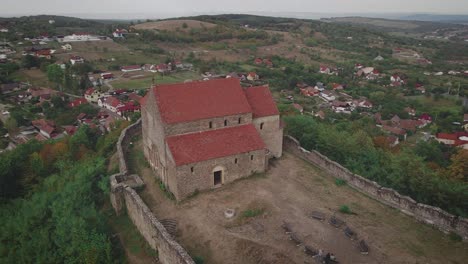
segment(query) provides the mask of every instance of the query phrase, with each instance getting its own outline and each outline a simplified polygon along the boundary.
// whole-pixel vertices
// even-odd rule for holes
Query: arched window
[[[262,130],[264,125],[264,123],[261,123],[260,126],[260,130]]]
[[[227,120],[224,120],[224,126],[227,126]]]
[[[236,157],[234,163],[237,164],[238,163],[238,159]]]
[[[211,130],[212,126],[212,121],[210,121],[209,123],[209,127]]]
[[[251,155],[250,158],[252,161],[254,156],[252,155]]]
[[[241,124],[241,117],[239,117],[238,120],[238,124]]]
[[[191,167],[191,172],[193,175],[194,171],[194,167]]]

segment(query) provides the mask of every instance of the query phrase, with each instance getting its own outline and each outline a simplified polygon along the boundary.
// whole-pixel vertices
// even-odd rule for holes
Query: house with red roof
[[[279,113],[268,86],[241,88],[238,78],[222,78],[213,80],[161,85],[152,87],[142,101],[141,111],[142,117],[143,150],[146,158],[157,176],[178,201],[199,190],[206,190],[218,187],[257,172],[264,172],[271,157],[281,157],[283,129],[280,123]]]
[[[254,72],[249,72],[247,76],[247,80],[251,81],[258,80],[259,78],[259,76]]]
[[[69,103],[69,106],[72,108],[76,107],[83,104],[87,104],[89,102],[84,98],[78,98],[74,100]]]
[[[53,138],[57,136],[58,134],[56,128],[55,122],[48,120],[42,119],[38,119],[40,120],[33,120],[32,122],[32,126],[39,130],[40,133],[42,138],[44,137],[47,139]]]
[[[98,104],[100,107],[108,109],[113,112],[116,113],[118,109],[118,107],[124,106],[118,98],[113,96],[109,96],[107,97],[99,98],[98,100]]]
[[[447,133],[439,133],[436,135],[436,139],[438,142],[456,147],[460,147],[468,150],[468,132],[456,132],[451,134]]]
[[[99,98],[101,98],[104,94],[100,92],[100,91],[96,89],[91,87],[86,90],[84,94],[85,99],[89,102],[97,103]]]
[[[84,59],[80,56],[74,55],[75,56],[71,56],[70,58],[70,62],[73,66],[74,65],[78,63],[84,63]]]

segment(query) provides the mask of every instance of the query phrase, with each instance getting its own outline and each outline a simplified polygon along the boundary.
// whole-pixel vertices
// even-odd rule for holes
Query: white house
[[[70,44],[64,44],[66,45],[62,45],[61,48],[64,50],[69,50],[67,51],[72,50],[72,45]]]
[[[113,37],[116,38],[122,38],[126,37],[124,35],[128,33],[127,30],[123,29],[116,29],[113,33]]]
[[[72,56],[70,59],[71,64],[74,65],[78,63],[84,63],[84,59],[82,57],[78,56]]]
[[[75,34],[65,36],[62,38],[58,39],[59,42],[71,42],[90,41],[98,41],[103,40],[98,36],[92,35],[88,33],[73,33]]]
[[[4,33],[8,33],[10,31],[6,28],[2,27],[0,27],[0,32]]]
[[[327,90],[320,92],[320,97],[321,97],[326,100],[328,101],[332,101],[336,100],[336,98],[333,93]]]

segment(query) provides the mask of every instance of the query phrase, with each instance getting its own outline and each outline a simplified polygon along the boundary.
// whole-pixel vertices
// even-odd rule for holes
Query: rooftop
[[[163,122],[171,124],[175,123],[186,122],[204,119],[248,113],[253,112],[244,94],[239,81],[235,78],[217,79],[205,81],[197,81],[185,83],[172,84],[155,86],[153,90],[161,115]]]
[[[177,166],[189,164],[233,155],[257,150],[264,149],[265,145],[254,126],[251,124],[238,126],[194,133],[167,137],[167,142]]]
[[[268,116],[279,115],[279,112],[268,87],[266,86],[260,86],[256,87],[251,87],[244,90],[247,100],[251,107],[253,111],[253,118]]]

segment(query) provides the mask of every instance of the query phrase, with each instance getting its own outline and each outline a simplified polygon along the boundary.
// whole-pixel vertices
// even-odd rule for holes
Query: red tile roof
[[[70,108],[71,107],[75,107],[78,106],[82,104],[86,104],[88,103],[86,99],[84,98],[78,98],[69,103]]]
[[[169,147],[177,167],[178,166],[234,155],[264,149],[265,145],[252,123],[247,125],[233,127],[188,134],[173,136],[166,138]]]
[[[235,78],[230,78],[226,79],[217,79],[205,81],[197,81],[185,83],[162,85],[153,87],[153,91],[155,95],[163,122],[170,124],[233,115],[248,113],[252,112],[250,105],[245,97],[239,80]],[[147,100],[142,100],[143,105]]]
[[[279,115],[279,112],[275,102],[274,101],[269,89],[267,86],[260,86],[256,87],[251,87],[244,90],[246,96],[249,103],[252,108],[253,112],[253,118],[268,116]]]
[[[115,97],[111,96],[107,97],[104,100],[105,103],[113,107],[118,107],[121,103],[119,99]]]
[[[94,88],[89,88],[85,91],[85,95],[92,95],[95,90]]]

